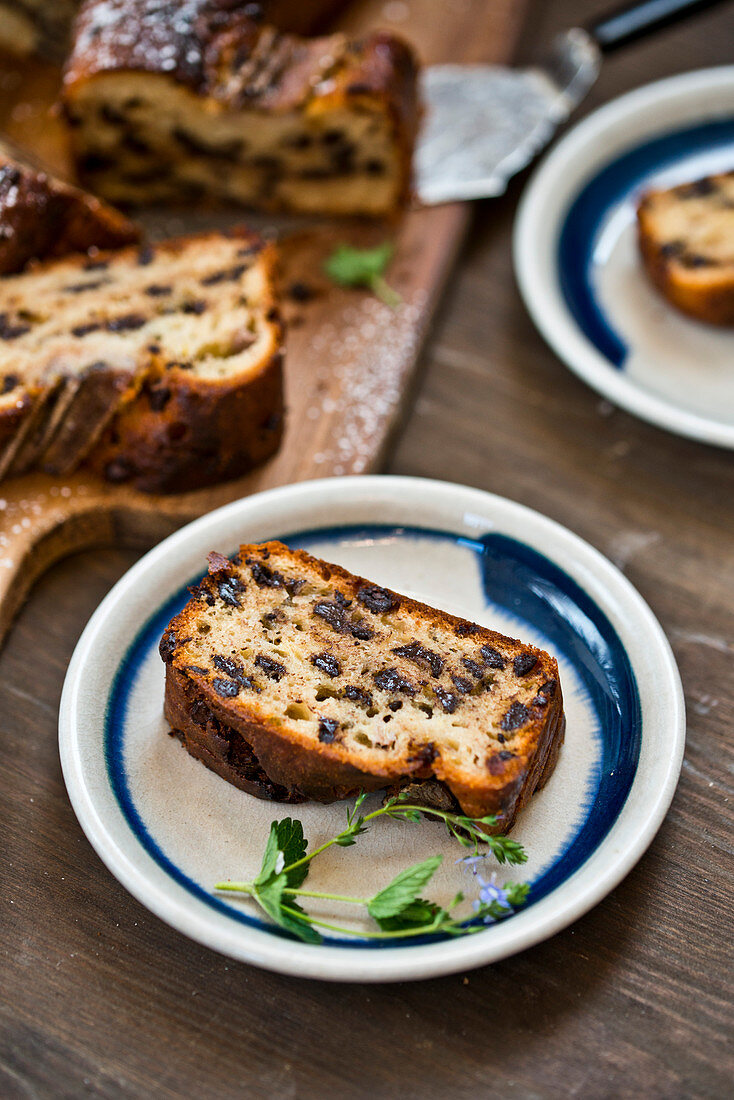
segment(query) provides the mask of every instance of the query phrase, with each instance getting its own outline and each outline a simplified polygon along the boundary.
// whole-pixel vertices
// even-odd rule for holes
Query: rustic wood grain
[[[689,714],[688,743],[680,788],[660,833],[636,869],[594,912],[532,951],[476,972],[423,983],[373,987],[324,985],[267,974],[223,958],[179,936],[136,903],[103,868],[75,822],[61,779],[55,737],[57,709],[66,664],[85,622],[105,592],[138,556],[131,549],[88,553],[62,563],[40,581],[0,657],[0,946],[0,1095],[6,1097],[263,1097],[434,1100],[477,1100],[484,1097],[729,1098],[733,1076],[731,958],[734,657],[734,456],[673,437],[608,406],[557,361],[535,333],[514,289],[509,250],[512,221],[522,180],[505,199],[478,207],[471,237],[427,347],[418,398],[387,463],[389,472],[447,478],[502,493],[567,524],[618,563],[658,614],[680,662]],[[730,62],[732,7],[724,7],[608,61],[589,108],[648,79],[701,65]],[[558,28],[589,16],[581,0],[534,1],[521,48],[530,57]]]

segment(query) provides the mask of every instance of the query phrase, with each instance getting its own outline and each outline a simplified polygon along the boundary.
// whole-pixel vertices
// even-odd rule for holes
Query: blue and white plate
[[[650,186],[671,186],[715,172],[734,169],[734,65],[684,74],[649,85],[609,103],[572,129],[544,160],[528,186],[517,217],[514,244],[515,268],[522,296],[540,332],[563,361],[601,394],[630,412],[678,434],[729,448],[734,447],[734,331],[690,320],[671,307],[650,282],[639,258],[636,234],[636,204],[640,194]]]
[[[409,478],[363,477],[309,482],[256,495],[211,513],[170,537],[137,563],[104,600],[84,631],[69,667],[60,714],[60,753],[68,792],[82,827],[111,872],[149,909],[186,935],[241,960],[298,976],[338,980],[386,981],[428,977],[489,963],[536,943],[573,921],[606,895],[638,860],[660,825],[677,784],[684,743],[684,712],[679,675],[667,641],[648,607],[620,572],[586,543],[546,518],[510,501],[460,486]],[[513,916],[465,939],[426,938],[398,944],[333,935],[318,947],[297,942],[267,923],[249,900],[215,894],[218,880],[252,878],[259,866],[271,820],[297,815],[311,844],[321,843],[344,827],[346,804],[287,807],[258,800],[231,786],[196,761],[168,733],[162,713],[164,675],[157,648],[164,627],[187,599],[187,587],[204,573],[206,554],[213,549],[232,554],[240,543],[280,538],[407,594],[544,647],[558,657],[567,715],[567,733],[556,771],[522,814],[514,833],[530,854],[526,866],[499,875],[532,882],[529,903]],[[446,857],[427,893],[445,904],[462,888],[471,900],[474,879],[456,859],[464,853],[436,822],[404,823],[380,819],[355,848],[331,848],[313,864],[308,888],[335,893],[374,893],[401,869],[438,852]],[[315,916],[363,932],[370,928],[344,904],[307,902]]]

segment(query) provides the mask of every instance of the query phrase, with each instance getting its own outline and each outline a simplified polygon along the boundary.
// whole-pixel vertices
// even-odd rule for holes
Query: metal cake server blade
[[[546,61],[536,67],[516,69],[492,65],[434,65],[425,70],[421,79],[426,115],[415,156],[415,183],[419,200],[428,205],[502,195],[511,177],[523,169],[548,144],[558,126],[566,120],[595,82],[605,53],[723,0],[639,0],[604,16],[588,29],[573,28],[557,37]]]

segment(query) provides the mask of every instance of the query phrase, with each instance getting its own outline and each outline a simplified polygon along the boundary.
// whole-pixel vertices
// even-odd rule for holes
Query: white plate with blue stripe
[[[669,305],[648,279],[639,256],[636,234],[636,203],[648,187],[668,187],[734,168],[734,65],[686,73],[651,84],[612,101],[575,126],[544,160],[531,180],[520,204],[514,236],[515,271],[524,301],[536,325],[558,356],[599,393],[628,411],[674,433],[723,447],[734,448],[734,331],[689,319]]]
[[[332,479],[286,487],[237,501],[192,523],[152,550],[121,579],[96,611],[80,639],[67,674],[60,714],[60,754],[69,796],[86,835],[112,873],[150,910],[189,937],[240,960],[294,975],[332,980],[385,981],[431,977],[492,962],[538,942],[582,915],[620,881],[650,843],[670,803],[681,767],[685,723],[680,678],[666,638],[650,610],[622,574],[589,545],[547,518],[504,499],[460,486],[409,478],[368,477]],[[355,936],[328,935],[321,945],[304,944],[268,923],[248,899],[216,893],[217,880],[252,878],[258,869],[271,820],[296,815],[310,843],[319,844],[343,828],[346,804],[285,806],[258,800],[229,785],[194,759],[169,734],[162,712],[164,675],[157,648],[164,626],[188,599],[187,586],[201,577],[210,549],[232,554],[240,543],[279,538],[391,587],[545,648],[558,658],[567,716],[567,737],[551,780],[522,813],[513,834],[528,850],[528,863],[501,876],[531,882],[529,902],[512,916],[468,937],[433,936],[402,942],[369,940],[370,921],[337,902],[309,902],[313,915],[355,929]],[[441,852],[445,861],[430,886],[430,898],[445,904],[460,888],[471,897],[472,878],[455,860],[464,853],[438,823],[379,820],[354,848],[331,848],[313,864],[309,889],[369,895],[413,862]]]

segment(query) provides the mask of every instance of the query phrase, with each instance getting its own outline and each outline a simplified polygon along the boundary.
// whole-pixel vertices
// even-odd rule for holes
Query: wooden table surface
[[[183,938],[145,910],[109,875],[80,831],[65,794],[56,748],[57,711],[64,673],[76,640],[101,597],[139,555],[131,551],[92,552],[60,564],[37,587],[0,658],[0,906],[2,913],[0,988],[0,1097],[54,1097],[396,1097],[435,1100],[489,1097],[722,1097],[731,1095],[732,1060],[732,710],[734,703],[734,456],[668,435],[610,407],[560,364],[533,329],[513,285],[509,237],[523,178],[504,199],[478,205],[472,234],[426,350],[414,404],[387,462],[387,472],[442,478],[489,489],[542,511],[588,540],[619,565],[660,617],[680,665],[689,710],[688,743],[681,781],[670,813],[647,854],[617,890],[575,925],[529,952],[482,970],[430,982],[371,987],[298,981],[237,964]],[[642,82],[694,67],[731,62],[734,14],[730,4],[608,60],[584,112]],[[531,57],[555,30],[587,17],[592,6],[577,0],[534,1],[522,40],[521,57]]]

